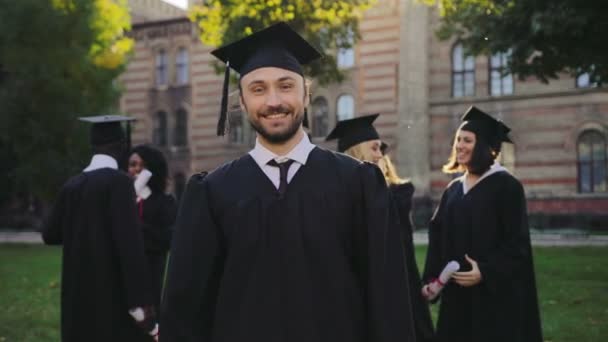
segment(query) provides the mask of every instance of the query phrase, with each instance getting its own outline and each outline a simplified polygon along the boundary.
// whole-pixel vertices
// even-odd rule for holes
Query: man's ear
[[[311,83],[313,83],[305,78],[304,79],[304,107],[308,107],[309,103],[310,105],[312,95],[311,92]]]
[[[247,111],[246,105],[245,104],[243,98],[242,92],[239,92],[239,102],[241,110],[242,111],[246,113]]]

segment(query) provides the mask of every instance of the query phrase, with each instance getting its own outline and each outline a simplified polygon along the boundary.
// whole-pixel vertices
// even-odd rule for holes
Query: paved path
[[[608,235],[569,234],[552,233],[550,234],[532,234],[532,244],[535,246],[608,246]],[[0,231],[0,243],[25,243],[36,244],[43,243],[39,232],[20,232]],[[426,232],[414,233],[414,242],[418,245],[424,245],[428,244],[428,237]]]

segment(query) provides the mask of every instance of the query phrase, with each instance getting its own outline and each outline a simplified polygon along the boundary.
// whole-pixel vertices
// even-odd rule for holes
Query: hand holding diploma
[[[426,299],[430,301],[436,298],[455,272],[459,270],[460,266],[458,262],[454,261],[450,261],[445,267],[442,271],[438,278],[434,279],[428,284],[424,285],[422,289],[422,294]]]
[[[135,191],[138,199],[147,199],[151,194],[151,189],[146,185],[152,176],[152,174],[148,169],[143,169],[136,177],[134,184]]]
[[[476,261],[465,254],[465,258],[469,263],[472,267],[471,271],[465,272],[455,272],[452,277],[456,283],[464,287],[468,287],[476,285],[481,282],[482,276]]]

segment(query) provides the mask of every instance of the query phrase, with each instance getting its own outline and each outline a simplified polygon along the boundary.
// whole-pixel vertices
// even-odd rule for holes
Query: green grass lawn
[[[586,247],[572,248],[553,247],[535,249],[535,260],[545,340],[553,342],[604,342],[608,340],[608,269],[608,248]],[[60,249],[52,247],[15,245],[0,245],[0,328],[0,342],[59,342],[59,309]],[[426,249],[420,246],[416,251],[419,264],[423,263]]]

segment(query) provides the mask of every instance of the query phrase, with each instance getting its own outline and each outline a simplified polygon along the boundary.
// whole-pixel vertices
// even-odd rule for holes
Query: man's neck
[[[279,156],[283,156],[289,153],[300,142],[303,137],[304,131],[300,128],[293,137],[286,141],[281,143],[272,143],[265,139],[260,135],[258,135],[258,140],[260,144],[270,151]]]

